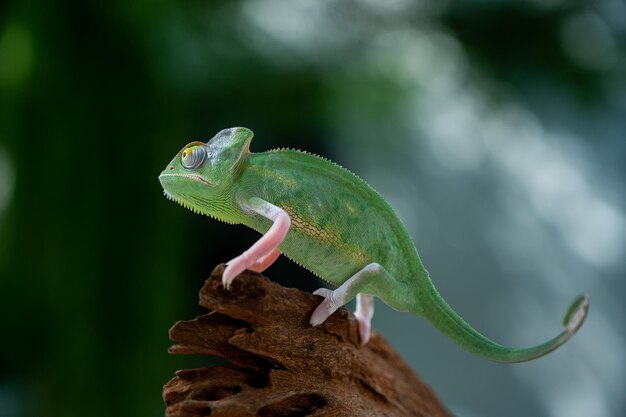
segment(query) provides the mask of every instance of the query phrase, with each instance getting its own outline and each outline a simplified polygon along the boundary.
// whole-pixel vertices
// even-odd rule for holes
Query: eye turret
[[[181,160],[182,166],[186,169],[195,169],[199,167],[203,163],[206,158],[207,154],[206,150],[204,146],[192,146],[183,150],[181,156]]]

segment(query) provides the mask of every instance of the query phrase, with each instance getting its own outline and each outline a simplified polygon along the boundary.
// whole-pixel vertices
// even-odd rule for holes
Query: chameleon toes
[[[335,306],[332,299],[332,291],[324,289],[329,292],[326,296],[318,293],[317,295],[321,295],[325,297],[323,301],[320,303],[311,316],[310,323],[312,326],[316,326],[322,323],[336,311],[340,305],[339,306]],[[317,290],[316,293],[319,291],[321,290]]]
[[[358,326],[360,338],[361,345],[366,345],[369,340],[371,336],[371,325],[369,320],[364,320],[357,316]]]
[[[319,288],[313,292],[314,295],[318,295],[323,297],[326,298],[330,296],[330,294],[333,291],[326,288]]]
[[[229,290],[231,284],[238,275],[245,270],[245,266],[240,265],[236,262],[237,258],[229,262],[222,275],[222,283],[225,289]]]

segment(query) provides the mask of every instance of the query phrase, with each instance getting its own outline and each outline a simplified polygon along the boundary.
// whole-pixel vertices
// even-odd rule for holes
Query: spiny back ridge
[[[281,147],[279,148],[274,148],[267,151],[272,153],[283,152],[305,154],[324,161],[329,163],[347,172],[356,178],[374,192],[382,198],[378,192],[370,185],[364,180],[360,177],[348,169],[337,163],[327,158],[311,152],[304,150],[297,149],[286,147]]]

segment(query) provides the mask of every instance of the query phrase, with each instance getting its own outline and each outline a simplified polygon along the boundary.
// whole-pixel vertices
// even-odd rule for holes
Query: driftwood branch
[[[309,316],[322,299],[318,296],[283,287],[256,273],[246,271],[235,280],[229,292],[220,285],[224,265],[218,265],[200,292],[200,304],[213,311],[190,321],[179,321],[170,329],[170,337],[175,343],[169,353],[215,355],[227,359],[230,365],[178,371],[175,377],[165,385],[163,393],[167,417],[286,416],[450,416],[428,387],[421,382],[384,339],[374,332],[371,341],[365,346],[359,345],[357,325],[352,313],[342,307],[321,326],[314,328],[309,325]]]

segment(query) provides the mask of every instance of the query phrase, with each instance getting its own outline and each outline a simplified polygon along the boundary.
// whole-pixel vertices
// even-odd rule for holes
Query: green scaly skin
[[[248,152],[253,133],[245,128],[224,129],[207,143],[193,142],[181,150],[159,177],[167,196],[191,210],[231,223],[243,224],[264,234],[271,227],[271,221],[253,212],[246,212],[240,203],[256,196],[286,211],[291,219],[291,227],[280,248],[283,254],[332,284],[339,285],[370,263],[379,263],[394,279],[376,286],[371,293],[398,311],[409,311],[427,319],[461,346],[487,359],[502,362],[521,362],[541,356],[555,349],[571,337],[582,325],[588,309],[587,296],[580,296],[571,306],[564,320],[565,330],[555,338],[533,348],[519,349],[503,347],[482,336],[458,316],[442,298],[434,287],[430,278],[405,227],[389,204],[374,190],[362,180],[344,168],[328,160],[308,153],[286,149],[257,153]],[[181,153],[192,146],[206,146],[207,160],[192,170],[182,166]]]

